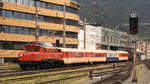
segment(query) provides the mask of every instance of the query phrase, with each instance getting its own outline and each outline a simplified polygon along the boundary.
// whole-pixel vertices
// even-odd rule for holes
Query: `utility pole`
[[[86,20],[85,16],[83,21],[84,33],[84,49],[86,49]]]
[[[65,20],[66,22],[65,18],[65,14],[66,10],[65,12],[66,7],[66,3],[64,3],[63,12],[63,48],[66,48],[66,32],[65,27],[66,23]]]
[[[137,38],[136,40],[136,35],[138,32],[138,18],[136,14],[134,13],[133,12],[129,18],[129,24],[130,22],[129,27],[129,31],[130,29],[129,33],[134,35],[135,41],[133,42],[134,44],[134,57],[133,66],[134,64],[133,69],[132,82],[137,82],[138,80],[137,81],[136,70],[136,44]]]
[[[36,17],[35,30],[35,37],[36,39],[34,40],[38,41],[39,33],[38,18],[38,12],[37,1],[39,0],[35,0],[36,13]]]
[[[132,82],[137,82],[136,69],[136,39],[134,43],[133,41],[134,45],[134,59],[133,66],[134,64],[133,69],[133,75]],[[135,38],[135,35],[134,36]]]

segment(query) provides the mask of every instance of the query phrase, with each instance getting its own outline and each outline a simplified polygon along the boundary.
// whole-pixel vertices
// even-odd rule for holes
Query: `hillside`
[[[128,19],[130,15],[132,12],[136,12],[139,17],[139,22],[149,23],[150,21],[150,13],[149,8],[150,10],[150,0],[77,0],[77,2],[79,2],[81,6],[80,7],[81,9],[79,13],[81,17],[81,21],[83,17],[85,17],[87,18],[87,22],[92,23],[96,23],[106,27],[113,28],[117,25],[120,24],[126,24],[128,23]],[[149,28],[150,26],[139,26],[139,36],[143,38],[149,38],[150,36],[150,30]],[[120,30],[128,32],[128,27],[126,26],[122,27],[121,26]]]

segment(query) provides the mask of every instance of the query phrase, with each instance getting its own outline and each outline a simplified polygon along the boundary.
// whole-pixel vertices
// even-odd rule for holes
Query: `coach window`
[[[84,56],[84,53],[82,53],[82,56]]]
[[[70,56],[72,57],[72,52],[70,52]]]
[[[76,58],[76,53],[74,51],[74,55]]]
[[[94,58],[96,55],[94,52],[93,54]]]

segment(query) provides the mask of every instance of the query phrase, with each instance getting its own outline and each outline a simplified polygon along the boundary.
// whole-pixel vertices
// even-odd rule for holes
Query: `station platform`
[[[123,83],[121,84],[150,84],[150,70],[143,64],[139,64],[141,65],[136,65],[136,72],[137,78],[137,82],[135,83],[132,82],[132,77],[131,77]]]

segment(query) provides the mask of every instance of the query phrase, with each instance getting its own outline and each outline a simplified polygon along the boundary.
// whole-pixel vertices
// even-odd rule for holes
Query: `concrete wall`
[[[96,49],[96,28],[94,26],[90,25],[86,25],[86,49]]]
[[[84,49],[84,30],[80,30],[78,36],[79,42],[78,49]]]

